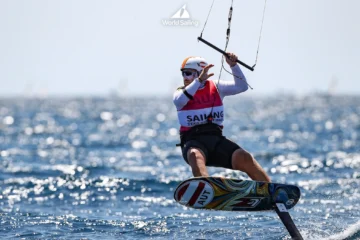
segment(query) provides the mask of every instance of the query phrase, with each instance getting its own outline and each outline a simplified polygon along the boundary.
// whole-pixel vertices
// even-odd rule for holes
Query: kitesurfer
[[[181,66],[181,71],[184,85],[176,90],[173,96],[173,101],[177,109],[179,124],[180,122],[180,135],[182,154],[184,159],[191,167],[194,176],[209,176],[206,166],[210,166],[221,167],[245,172],[253,180],[270,182],[270,178],[264,170],[251,154],[237,144],[223,136],[224,107],[223,102],[224,97],[241,93],[246,91],[248,87],[245,77],[237,63],[237,56],[232,53],[227,53],[228,57],[225,58],[231,69],[234,76],[234,81],[212,80],[208,79],[215,74],[207,72],[215,65],[208,64],[204,58],[198,57],[189,57],[184,60]]]

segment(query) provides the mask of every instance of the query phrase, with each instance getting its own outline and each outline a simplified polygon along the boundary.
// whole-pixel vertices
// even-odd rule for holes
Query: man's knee
[[[189,163],[194,163],[198,164],[201,163],[205,164],[205,156],[204,152],[200,149],[196,148],[190,148],[187,153],[187,156]]]
[[[188,159],[188,164],[191,166],[194,177],[204,176],[208,176],[208,173],[206,167],[206,160],[204,152],[200,149],[194,148],[190,148],[187,153]]]
[[[253,156],[248,152],[242,149],[238,149],[233,153],[232,158],[232,164],[234,169],[245,170],[254,166],[255,164],[255,160]]]

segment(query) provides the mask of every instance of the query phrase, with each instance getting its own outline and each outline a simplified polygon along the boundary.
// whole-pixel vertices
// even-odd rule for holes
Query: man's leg
[[[236,149],[232,155],[232,165],[234,170],[239,170],[244,172],[247,173],[250,178],[254,180],[259,181],[270,182],[271,180],[264,170],[251,154],[246,151],[242,149]]]
[[[187,155],[188,162],[192,169],[193,176],[196,177],[204,176],[205,177],[209,176],[209,175],[206,168],[206,160],[205,155],[202,150],[192,147],[188,150]]]

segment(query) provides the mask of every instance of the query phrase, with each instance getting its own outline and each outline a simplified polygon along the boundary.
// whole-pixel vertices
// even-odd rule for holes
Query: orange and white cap
[[[208,64],[204,58],[200,57],[190,56],[191,57],[187,57],[182,63],[180,71],[181,69],[181,71],[185,69],[194,69],[199,72],[201,72],[203,68],[205,68]]]

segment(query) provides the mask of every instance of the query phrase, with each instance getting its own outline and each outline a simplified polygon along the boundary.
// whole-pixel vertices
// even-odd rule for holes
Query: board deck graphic
[[[300,190],[297,186],[284,184],[260,182],[247,180],[229,179],[221,177],[194,177],[180,183],[174,193],[174,199],[181,204],[190,207],[200,209],[207,209],[233,211],[254,211],[275,210],[275,203],[283,203],[286,209],[290,209],[296,205],[300,197]]]

